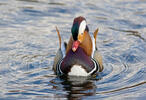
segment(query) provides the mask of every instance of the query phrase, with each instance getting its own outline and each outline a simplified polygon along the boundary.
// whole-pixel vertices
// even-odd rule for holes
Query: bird
[[[98,32],[98,28],[95,30],[93,34],[89,34],[89,30],[86,19],[82,16],[77,16],[79,17],[74,18],[73,24],[71,29],[71,33],[72,33],[68,42],[69,43],[63,42],[62,41],[59,29],[56,26],[57,35],[58,33],[59,43],[59,48],[54,58],[53,69],[55,73],[56,74],[60,76],[64,75],[67,76],[89,76],[96,75],[97,72],[102,72],[103,68],[102,57],[97,48],[96,43],[96,39]]]

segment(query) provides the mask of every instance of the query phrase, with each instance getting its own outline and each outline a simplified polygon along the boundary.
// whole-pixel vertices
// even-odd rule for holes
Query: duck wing
[[[100,68],[99,71],[101,72],[103,69],[102,57],[100,53],[97,48],[96,42],[96,38],[98,34],[98,27],[94,32],[92,38],[93,49],[92,54],[92,58],[99,63]]]
[[[58,62],[65,57],[66,53],[65,55],[66,51],[67,43],[66,42],[62,42],[60,33],[56,25],[56,30],[58,35],[59,41],[59,48],[55,56],[54,60],[53,69],[55,73],[56,71],[56,67]]]

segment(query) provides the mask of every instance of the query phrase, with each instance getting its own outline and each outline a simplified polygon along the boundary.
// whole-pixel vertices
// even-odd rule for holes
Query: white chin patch
[[[70,72],[69,71],[68,75],[73,76],[88,76],[88,74],[85,70],[85,69],[81,67],[83,66],[77,65],[73,65]]]
[[[86,27],[86,25],[87,25],[85,20],[84,20],[80,23],[79,30],[79,34],[82,34],[84,31]]]

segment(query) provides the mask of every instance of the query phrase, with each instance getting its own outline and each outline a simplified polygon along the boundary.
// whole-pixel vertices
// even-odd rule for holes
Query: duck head
[[[84,41],[85,35],[85,31],[88,32],[89,32],[89,29],[86,23],[86,19],[84,17],[80,16],[76,18],[75,18],[71,29],[72,35],[74,41],[72,47],[72,51],[75,52],[78,48],[79,44],[82,43],[83,39]]]

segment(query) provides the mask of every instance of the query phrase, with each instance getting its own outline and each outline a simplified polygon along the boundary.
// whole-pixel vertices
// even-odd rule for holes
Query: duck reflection
[[[64,81],[62,83],[64,90],[67,91],[68,94],[67,95],[68,100],[74,100],[83,98],[85,96],[91,96],[96,94],[96,85],[93,83],[96,81],[90,80],[86,77],[77,77],[73,76],[75,77],[71,76],[73,77],[62,78]]]

